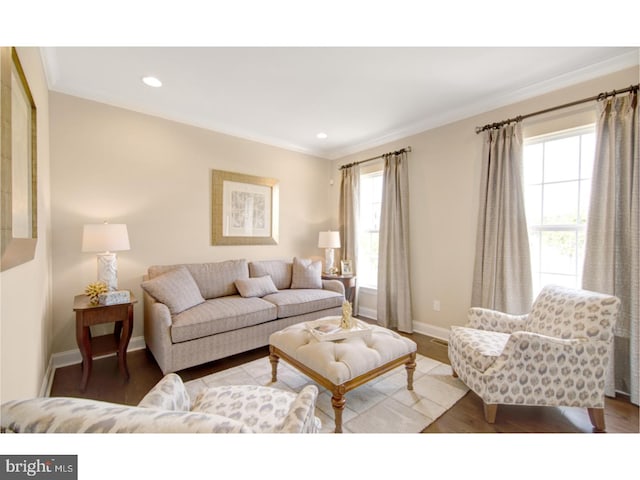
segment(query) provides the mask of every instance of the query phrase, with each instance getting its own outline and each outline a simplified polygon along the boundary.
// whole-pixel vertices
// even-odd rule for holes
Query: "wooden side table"
[[[85,391],[91,372],[93,358],[99,356],[116,352],[120,371],[126,380],[130,377],[126,361],[127,348],[131,337],[133,326],[133,305],[138,302],[130,292],[130,302],[108,306],[91,304],[88,295],[75,295],[73,309],[76,313],[76,338],[82,357],[82,371],[81,390]],[[114,322],[114,333],[92,337],[90,327],[95,325]]]
[[[357,277],[354,275],[334,275],[322,274],[322,279],[329,280],[337,280],[342,282],[345,288],[345,298],[353,305],[355,299],[355,295],[357,283]]]

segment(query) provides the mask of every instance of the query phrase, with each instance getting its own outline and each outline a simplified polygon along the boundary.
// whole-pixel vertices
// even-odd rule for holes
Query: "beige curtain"
[[[583,288],[615,295],[621,299],[621,311],[615,331],[612,360],[609,365],[609,373],[607,377],[606,394],[613,397],[616,390],[629,394],[633,403],[638,405],[640,394],[640,321],[639,317],[640,307],[640,200],[639,119],[636,93],[614,98],[598,103],[598,118],[596,126],[596,150],[587,231],[583,277]]]
[[[352,264],[354,269],[354,273],[357,274],[357,236],[359,213],[359,199],[360,189],[359,184],[360,174],[358,165],[352,165],[341,170],[342,174],[341,179],[339,203],[339,216],[341,244],[341,258],[345,260],[352,260]],[[358,315],[358,293],[356,289],[352,315]]]
[[[396,328],[401,331],[411,333],[412,325],[409,261],[409,202],[408,179],[408,160],[406,151],[401,153],[385,155],[379,238],[378,288],[377,293],[377,321],[385,327]]]
[[[523,147],[520,121],[500,128],[484,131],[484,138],[474,271],[472,290],[472,306],[488,308],[514,314],[521,314],[529,311],[532,303],[532,280],[528,236],[523,192],[522,155]]]

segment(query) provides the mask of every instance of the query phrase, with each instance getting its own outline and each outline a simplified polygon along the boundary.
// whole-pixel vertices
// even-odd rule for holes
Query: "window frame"
[[[358,245],[358,264],[356,267],[358,278],[359,288],[370,291],[377,291],[377,276],[373,285],[370,279],[364,276],[363,273],[362,262],[363,261],[362,236],[364,233],[369,234],[377,234],[379,239],[379,222],[378,225],[378,230],[370,230],[364,231],[362,219],[363,205],[362,198],[363,186],[365,178],[379,177],[383,177],[384,171],[384,164],[381,162],[376,162],[375,164],[369,165],[365,168],[361,168],[359,181],[360,185],[359,201],[360,205],[360,217],[358,223],[357,241]],[[382,188],[380,192],[380,197],[378,202],[381,208],[382,194]],[[377,259],[376,261],[376,273],[377,271]]]
[[[583,160],[583,150],[582,136],[586,134],[594,134],[594,155],[595,153],[595,122],[580,126],[525,138],[523,144],[523,184],[525,195],[525,209],[529,210],[527,203],[527,188],[534,186],[541,186],[540,201],[540,223],[532,223],[531,219],[527,218],[527,225],[529,241],[531,243],[535,233],[537,238],[537,265],[533,265],[536,258],[531,255],[531,270],[535,297],[543,285],[542,278],[546,275],[574,277],[576,287],[580,287],[583,272],[584,252],[584,245],[580,247],[580,235],[586,235],[587,223],[586,216],[582,224],[580,214],[583,207],[583,181],[591,182],[592,173],[587,177],[583,176],[582,164]],[[534,183],[528,183],[525,177],[524,156],[524,149],[529,146],[565,139],[572,137],[580,137],[578,144],[578,178],[545,181],[545,159],[543,151],[540,182]],[[568,184],[573,182],[577,183],[577,214],[576,223],[544,224],[545,208],[545,186],[551,185]],[[574,245],[575,263],[573,267],[574,274],[568,274],[544,270],[542,250],[543,232],[565,232],[574,234]],[[587,216],[591,198],[587,198],[585,213]]]

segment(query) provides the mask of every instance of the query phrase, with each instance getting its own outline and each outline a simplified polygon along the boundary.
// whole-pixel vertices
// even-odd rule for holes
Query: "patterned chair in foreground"
[[[616,297],[588,291],[546,285],[536,299],[529,314],[513,315],[481,308],[470,308],[467,327],[452,327],[449,343],[449,357],[454,373],[483,400],[485,421],[494,424],[498,404],[583,407],[588,409],[589,417],[596,431],[605,431],[604,408],[605,379],[613,337],[613,331],[620,307],[620,300]]]
[[[315,416],[315,407],[318,391],[316,385],[307,385],[298,394],[265,386],[235,385],[206,388],[192,401],[180,377],[173,373],[165,376],[141,401],[136,407],[81,398],[61,397],[48,397],[9,401],[0,406],[1,433],[318,433],[321,421]]]

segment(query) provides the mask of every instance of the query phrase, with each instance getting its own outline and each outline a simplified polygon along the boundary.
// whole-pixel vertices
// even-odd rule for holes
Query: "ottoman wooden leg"
[[[405,365],[407,373],[407,390],[413,390],[413,378],[416,365],[415,358],[416,360],[416,354],[415,352],[411,354],[409,361]]]
[[[345,388],[342,384],[333,389],[332,401],[332,405],[334,410],[335,422],[335,433],[342,433],[342,414],[345,407],[346,401],[344,397],[345,393]]]
[[[272,380],[271,380],[274,384],[277,380],[277,370],[278,366],[279,358],[270,347],[270,352],[269,359],[271,364],[272,370]]]

